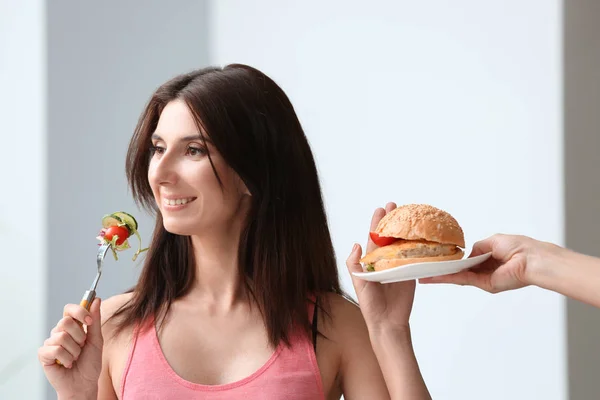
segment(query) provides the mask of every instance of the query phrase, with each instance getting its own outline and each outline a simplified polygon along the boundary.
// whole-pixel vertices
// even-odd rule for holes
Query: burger
[[[463,258],[464,254],[465,243],[463,230],[455,219],[447,212],[426,204],[409,204],[398,207],[385,215],[380,221],[374,231],[370,232],[371,239],[378,247],[367,254],[360,260],[368,271],[379,271],[413,263],[455,260]]]

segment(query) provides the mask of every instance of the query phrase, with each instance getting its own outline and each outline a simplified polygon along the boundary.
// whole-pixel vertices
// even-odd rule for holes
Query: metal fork
[[[92,303],[96,296],[96,290],[102,271],[102,267],[104,258],[111,245],[107,243],[103,243],[99,248],[97,254],[97,273],[95,278],[89,290],[86,291],[80,303],[80,305],[89,311]]]
[[[79,305],[84,307],[88,312],[96,296],[96,289],[100,278],[102,273],[102,269],[103,261],[107,252],[111,247],[111,245],[107,243],[103,243],[98,249],[97,254],[97,273],[95,278],[89,290],[86,290]],[[76,321],[82,328],[83,324],[81,322],[76,320]],[[55,360],[57,364],[62,365],[59,360]]]

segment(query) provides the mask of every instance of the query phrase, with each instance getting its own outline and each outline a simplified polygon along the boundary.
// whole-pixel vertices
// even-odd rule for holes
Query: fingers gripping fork
[[[80,306],[84,307],[88,312],[96,296],[96,289],[102,273],[102,267],[105,256],[111,245],[104,242],[99,248],[97,254],[97,273],[95,278],[89,290],[86,290],[80,302]],[[55,360],[57,364],[62,365],[59,360]],[[81,326],[84,325],[79,321],[75,321]]]

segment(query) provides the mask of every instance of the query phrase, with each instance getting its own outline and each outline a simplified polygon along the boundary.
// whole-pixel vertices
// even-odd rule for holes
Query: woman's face
[[[180,100],[174,100],[167,104],[160,116],[156,130],[152,137],[153,154],[149,165],[148,178],[157,204],[162,214],[165,229],[171,233],[183,235],[203,235],[215,230],[227,229],[235,221],[239,219],[244,211],[243,200],[247,189],[234,171],[227,165],[211,143],[209,137],[199,131],[186,104]],[[224,186],[221,188],[206,152],[210,152],[211,158]],[[200,135],[204,135],[208,148],[205,147]]]

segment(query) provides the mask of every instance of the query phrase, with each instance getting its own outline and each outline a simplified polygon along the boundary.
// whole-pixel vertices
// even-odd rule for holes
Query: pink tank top
[[[297,332],[291,335],[291,347],[280,344],[267,362],[250,376],[235,382],[219,385],[211,385],[197,384],[183,379],[171,368],[163,354],[155,329],[147,329],[142,332],[134,332],[132,345],[121,383],[121,400],[180,400],[184,399],[195,400],[230,400],[243,399],[280,400],[312,400],[325,399],[320,373],[317,363],[313,344],[307,335]],[[313,303],[309,302],[309,315],[313,315]]]

